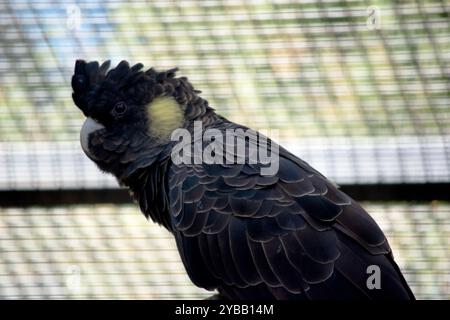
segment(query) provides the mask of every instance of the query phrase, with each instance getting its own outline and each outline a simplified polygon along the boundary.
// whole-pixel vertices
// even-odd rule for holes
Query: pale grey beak
[[[89,141],[88,139],[90,134],[98,130],[100,130],[104,128],[104,126],[95,120],[89,117],[88,117],[83,124],[80,134],[80,140],[82,148],[86,155],[95,161],[95,157],[89,152]]]

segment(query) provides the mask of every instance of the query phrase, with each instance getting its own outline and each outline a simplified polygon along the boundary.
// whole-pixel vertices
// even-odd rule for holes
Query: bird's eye
[[[113,111],[113,115],[116,116],[120,117],[121,116],[125,113],[127,109],[127,105],[123,102],[119,102],[114,106]]]

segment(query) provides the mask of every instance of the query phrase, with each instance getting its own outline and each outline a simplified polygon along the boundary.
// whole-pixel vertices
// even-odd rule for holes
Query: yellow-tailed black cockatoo
[[[176,77],[176,69],[160,72],[152,68],[144,72],[142,63],[131,66],[124,60],[111,70],[109,61],[102,64],[77,60],[72,80],[73,100],[87,118],[81,130],[81,144],[85,153],[102,170],[113,174],[121,185],[127,186],[145,216],[162,225],[174,235],[180,255],[189,277],[195,285],[210,290],[217,290],[222,298],[233,299],[414,299],[413,295],[393,258],[388,242],[380,228],[361,206],[301,159],[269,140],[265,143],[278,157],[278,170],[273,174],[263,174],[262,169],[268,164],[252,161],[249,154],[260,147],[260,138],[246,135],[246,127],[232,122],[216,113],[184,77]],[[211,155],[225,157],[231,155],[235,161],[180,161],[173,158],[174,148],[180,148],[180,155],[196,158],[199,145],[202,150],[216,138],[205,139],[203,134],[209,130],[226,136],[227,131],[234,132],[237,138],[244,132],[245,150],[241,156],[227,139],[223,147],[214,149]],[[173,133],[181,128],[195,138],[174,140]],[[195,124],[201,123],[201,131],[196,139]]]

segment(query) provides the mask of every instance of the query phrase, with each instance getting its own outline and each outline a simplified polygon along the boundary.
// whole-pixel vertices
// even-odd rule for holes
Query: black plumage
[[[165,137],[153,135],[149,129],[164,119],[152,118],[147,111],[158,97],[172,97],[184,119],[180,126],[192,132],[194,120],[202,121],[204,129],[213,128],[224,132],[228,129],[248,129],[217,115],[214,111],[185,78],[175,76],[176,68],[161,73],[153,69],[142,71],[141,63],[131,67],[124,61],[108,72],[109,62],[104,63],[77,61],[72,82],[74,101],[84,114],[102,124],[104,128],[89,133],[86,153],[103,170],[114,174],[120,183],[128,187],[145,215],[166,228],[174,235],[180,255],[189,276],[196,285],[210,290],[217,289],[224,298],[238,299],[414,299],[413,295],[394,260],[388,242],[378,226],[362,207],[306,163],[281,147],[278,152],[281,165],[276,175],[265,176],[260,173],[261,164],[249,163],[248,154],[244,164],[174,164],[170,155],[175,142]],[[369,289],[366,284],[368,276],[366,270],[369,265],[378,265],[381,270],[381,289]],[[248,144],[257,147],[259,140],[249,139]],[[272,147],[276,144],[269,140]]]

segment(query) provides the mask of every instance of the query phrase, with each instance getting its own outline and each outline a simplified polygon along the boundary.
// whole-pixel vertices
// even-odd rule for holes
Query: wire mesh
[[[66,176],[68,170],[88,171],[100,185],[114,183],[89,169],[92,164],[78,157],[80,150],[77,142],[82,117],[71,101],[70,79],[75,59],[80,58],[118,61],[125,59],[160,68],[179,66],[218,111],[231,119],[256,128],[279,129],[279,142],[294,146],[293,151],[338,182],[359,182],[448,181],[450,177],[449,159],[450,133],[448,68],[450,41],[447,3],[440,1],[341,1],[333,0],[301,1],[130,1],[22,1],[1,1],[0,66],[0,154],[16,168],[12,174],[6,165],[0,169],[0,187],[6,189],[16,187],[18,175],[33,188],[49,188],[70,187],[78,183]],[[50,142],[48,154],[80,165],[53,172],[52,184],[35,176],[46,176],[45,167],[54,165],[43,149],[42,142]],[[325,154],[335,159],[332,166],[324,164]],[[74,142],[61,148],[55,142]],[[385,173],[390,168],[395,168],[395,175]],[[17,140],[28,144],[18,146]]]
[[[117,188],[117,184],[112,177],[104,175],[82,154],[78,139],[83,117],[71,100],[70,79],[76,59],[142,62],[160,69],[178,66],[217,111],[230,119],[257,129],[278,129],[280,143],[340,184],[449,182],[450,178],[450,118],[449,97],[450,23],[448,2],[439,0],[375,1],[358,0],[190,1],[107,1],[0,0],[0,190]],[[133,206],[77,206],[50,208],[2,208],[0,203],[0,298],[202,298],[207,294],[189,283],[171,239],[163,230],[146,222]],[[368,203],[367,207],[386,232],[399,262],[418,298],[449,298],[449,204],[435,202],[424,204],[392,203],[382,204]]]
[[[134,205],[114,206],[78,206],[49,208],[36,207],[27,209],[17,208],[0,209],[1,218],[0,225],[0,249],[2,253],[0,260],[0,299],[25,298],[29,299],[72,298],[97,299],[115,298],[120,299],[193,299],[204,298],[213,294],[191,284],[182,265],[172,236],[162,228],[147,222]],[[426,299],[450,299],[450,287],[448,272],[450,266],[448,249],[450,234],[450,225],[448,219],[450,208],[448,204],[437,203],[414,205],[402,203],[390,203],[386,204],[366,203],[367,208],[386,233],[396,258],[417,298]]]

